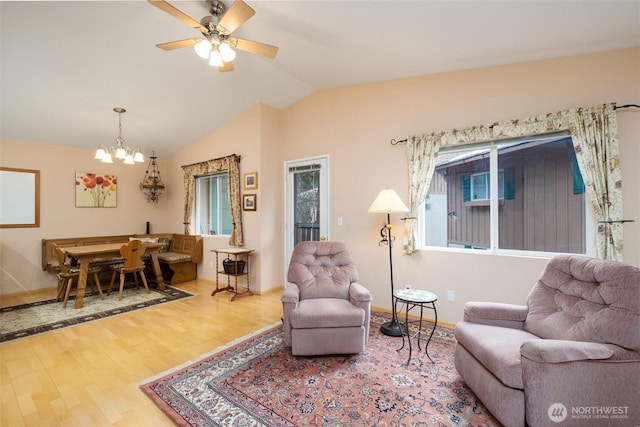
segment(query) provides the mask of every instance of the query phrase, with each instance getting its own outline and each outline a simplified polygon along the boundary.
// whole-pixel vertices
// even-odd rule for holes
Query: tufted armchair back
[[[551,259],[527,298],[528,312],[525,324],[526,330],[542,338],[592,342],[618,345],[627,349],[640,350],[640,268],[617,262],[570,255],[559,255]]]
[[[310,241],[297,244],[292,254],[287,276],[287,281],[297,284],[300,294],[300,300],[315,298],[334,298],[349,299],[349,289],[351,282],[358,282],[358,274],[351,254],[346,245],[340,242],[318,241]]]

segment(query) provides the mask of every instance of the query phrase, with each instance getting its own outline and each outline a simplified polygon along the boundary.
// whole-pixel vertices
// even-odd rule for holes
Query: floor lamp
[[[380,230],[380,234],[382,238],[379,242],[379,246],[387,245],[389,249],[390,281],[391,288],[392,320],[381,325],[380,330],[383,334],[396,337],[403,335],[406,330],[405,326],[398,322],[396,312],[393,295],[394,291],[393,274],[392,249],[394,237],[391,232],[392,228],[390,220],[390,213],[394,213],[401,212],[405,213],[410,211],[398,195],[393,189],[383,189],[374,200],[368,210],[369,213],[387,213],[387,221]]]

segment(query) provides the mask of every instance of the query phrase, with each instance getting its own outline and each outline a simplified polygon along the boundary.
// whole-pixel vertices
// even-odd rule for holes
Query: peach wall
[[[162,232],[166,227],[164,210],[167,205],[167,198],[162,195],[158,204],[149,204],[138,187],[144,176],[147,164],[125,165],[121,163],[103,164],[93,158],[94,152],[86,149],[3,138],[0,144],[0,165],[10,167],[40,170],[41,188],[40,228],[0,228],[0,295],[55,286],[57,282],[53,274],[41,270],[41,238],[94,236],[145,233],[146,221],[151,221],[151,232]],[[117,175],[118,179],[117,208],[75,208],[75,171]],[[160,170],[164,177],[166,162],[159,161]],[[0,209],[11,209],[8,205]],[[173,190],[169,186],[168,195]]]
[[[261,217],[269,215],[267,210],[263,208],[260,189],[265,187],[265,182],[261,168],[261,115],[265,106],[257,105],[225,125],[205,136],[169,159],[169,165],[168,181],[174,187],[179,189],[169,199],[171,208],[168,213],[170,229],[183,231],[183,209],[184,203],[183,174],[181,166],[226,156],[234,153],[241,156],[240,169],[241,176],[247,172],[258,171],[259,186],[256,212],[243,212],[244,247],[256,250],[251,260],[250,278],[252,290],[260,290],[261,265],[263,260],[260,248],[262,236],[261,231]],[[215,254],[212,249],[228,247],[228,236],[203,236],[203,261],[198,267],[198,277],[214,281],[216,277],[215,262]]]
[[[260,221],[260,244],[256,255],[260,261],[261,274],[259,280],[259,290],[267,290],[282,285],[282,279],[283,231],[283,213],[284,181],[283,170],[280,160],[281,156],[279,148],[281,124],[279,111],[266,105],[261,105],[261,132],[260,151],[259,186],[257,191],[258,197],[258,209]]]
[[[367,208],[381,188],[392,187],[407,201],[407,171],[404,145],[392,146],[389,142],[392,138],[402,139],[411,134],[436,131],[529,116],[600,103],[616,102],[620,105],[640,102],[640,48],[427,76],[319,91],[284,110],[282,114],[282,145],[283,161],[327,153],[331,156],[330,193],[331,239],[348,242],[358,263],[361,281],[374,293],[374,305],[390,307],[388,249],[378,247],[378,232],[385,216],[367,214]],[[398,238],[394,253],[395,284],[430,289],[440,296],[438,307],[441,318],[451,321],[461,320],[463,303],[468,300],[489,300],[522,303],[546,262],[544,258],[524,257],[432,250],[423,250],[409,257],[401,253],[403,226],[399,215],[393,215],[394,233]],[[640,211],[638,153],[640,129],[640,110],[620,110],[619,123],[626,219],[636,219],[635,223],[625,223],[625,260],[640,266]],[[455,290],[455,302],[446,302],[447,290]],[[344,226],[337,226],[337,217],[343,217]]]

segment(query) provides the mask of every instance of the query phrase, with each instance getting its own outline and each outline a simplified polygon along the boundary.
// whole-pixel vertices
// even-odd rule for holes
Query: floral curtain
[[[240,189],[240,177],[239,168],[240,158],[234,154],[225,157],[185,166],[183,166],[184,176],[184,188],[185,192],[184,207],[184,234],[190,234],[191,229],[190,224],[193,217],[193,206],[195,190],[195,177],[215,173],[228,172],[228,184],[229,206],[233,224],[229,244],[233,246],[243,246],[243,240]]]
[[[440,145],[440,137],[431,133],[430,135],[414,136],[408,138],[407,145],[407,152],[409,177],[409,199],[410,207],[409,217],[405,225],[404,245],[403,246],[404,253],[411,254],[416,251],[418,229],[417,225],[418,209],[422,204],[427,194],[434,171],[438,152]]]
[[[568,110],[522,119],[507,120],[489,125],[483,125],[409,137],[407,144],[407,153],[409,164],[409,192],[411,198],[413,175],[429,173],[430,178],[434,172],[430,163],[423,160],[415,161],[415,155],[409,152],[415,150],[413,141],[420,140],[439,139],[441,147],[469,144],[564,131],[569,131],[573,141],[579,168],[584,178],[588,197],[597,215],[598,224],[596,248],[596,256],[603,259],[622,260],[623,247],[622,222],[616,222],[622,220],[622,190],[619,153],[619,142],[617,136],[617,120],[614,109],[615,103],[594,106]],[[405,242],[416,241],[417,237],[416,227],[408,226],[405,230]],[[410,199],[412,216],[425,199]],[[409,254],[413,253],[408,246],[404,251]],[[429,155],[437,156],[437,149]]]
[[[595,212],[599,225],[597,231],[597,253],[602,258],[622,261],[623,245],[622,202],[622,186],[620,164],[619,146],[617,136],[617,121],[613,105],[607,104],[585,109],[578,109],[575,114],[575,118],[570,128],[575,147],[576,157],[587,189],[587,193]]]

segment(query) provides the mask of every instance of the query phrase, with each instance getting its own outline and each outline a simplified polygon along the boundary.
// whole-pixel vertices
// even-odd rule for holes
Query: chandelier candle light
[[[152,152],[152,156],[150,156],[150,161],[143,180],[140,184],[140,189],[147,197],[148,202],[158,203],[159,197],[165,190],[165,184],[162,182],[159,169],[156,160],[155,152]]]
[[[133,164],[136,162],[144,162],[144,157],[139,148],[133,149],[124,145],[124,140],[122,137],[122,126],[121,115],[127,111],[121,107],[116,107],[112,109],[118,114],[119,128],[119,133],[117,138],[115,140],[117,145],[108,147],[101,144],[97,150],[94,158],[100,160],[104,163],[113,163],[113,158],[120,159],[126,164]]]
[[[391,290],[392,320],[381,325],[380,330],[383,334],[396,337],[401,336],[406,333],[406,326],[398,322],[396,312],[393,296],[394,292],[392,253],[392,247],[394,239],[391,232],[392,228],[390,220],[390,213],[404,213],[409,212],[408,208],[398,195],[393,189],[383,189],[378,195],[368,209],[368,213],[387,213],[387,222],[383,224],[380,233],[382,238],[379,242],[379,246],[387,245],[389,249],[390,279]]]

